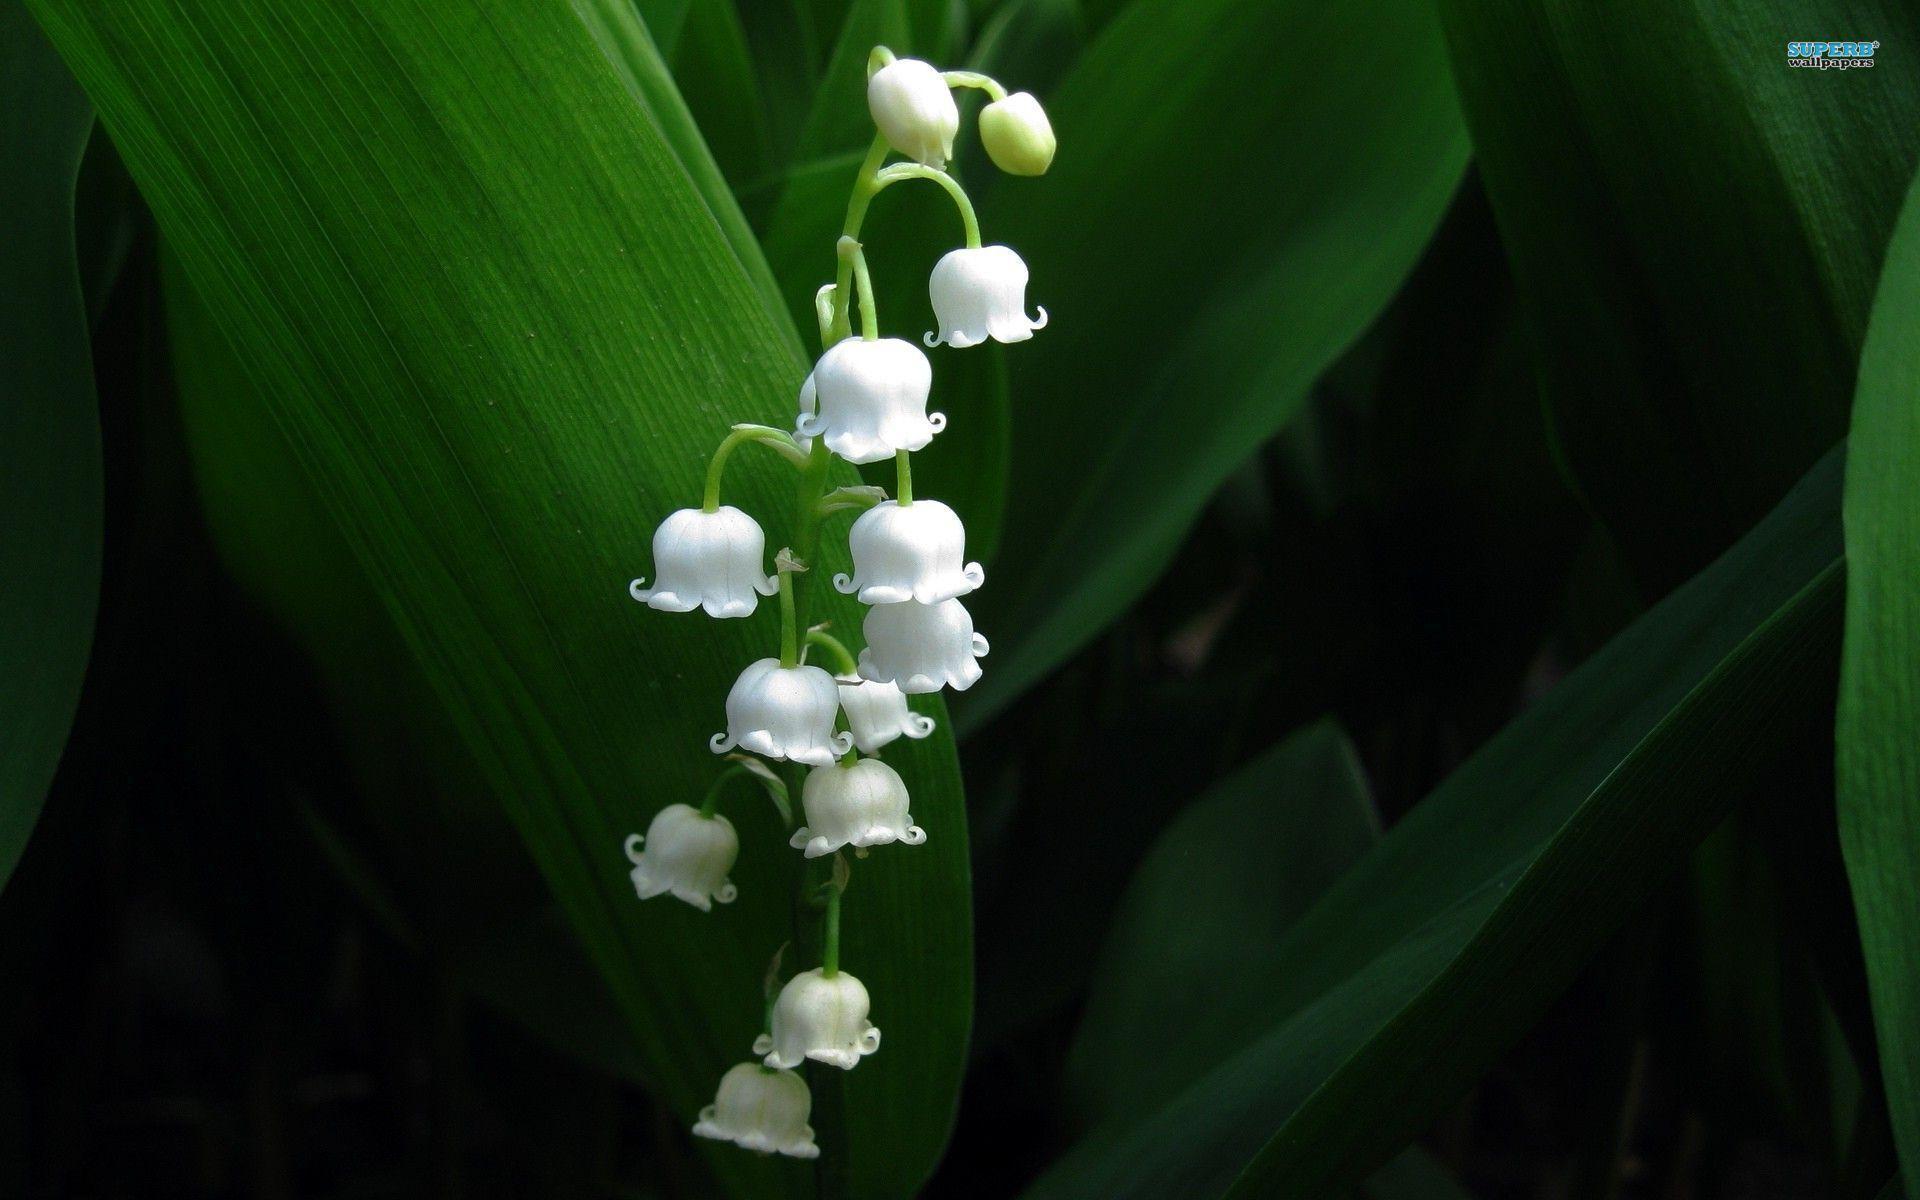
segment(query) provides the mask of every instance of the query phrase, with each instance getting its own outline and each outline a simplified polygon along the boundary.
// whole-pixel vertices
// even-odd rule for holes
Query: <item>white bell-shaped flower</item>
[[[1025,314],[1025,293],[1029,278],[1028,269],[1017,253],[1002,245],[951,250],[938,261],[930,276],[929,291],[939,330],[925,334],[923,340],[929,347],[945,343],[956,348],[974,346],[990,338],[1005,343],[1025,341],[1048,323],[1046,310],[1039,307],[1037,319]]]
[[[959,112],[951,90],[938,70],[924,61],[914,59],[898,59],[875,72],[868,81],[868,103],[874,123],[895,151],[937,169],[952,157],[952,145],[959,126]]]
[[[823,353],[800,389],[796,437],[821,438],[831,451],[852,463],[865,464],[891,459],[898,450],[916,451],[925,447],[947,422],[943,414],[926,412],[932,377],[931,366],[924,353],[901,338],[868,339],[855,337],[841,340]]]
[[[836,676],[840,689],[841,707],[856,747],[864,754],[872,754],[903,736],[916,740],[930,736],[935,726],[933,718],[910,711],[905,695],[895,683],[862,680],[857,676]]]
[[[781,667],[777,658],[764,658],[749,665],[738,678],[726,698],[727,732],[714,735],[709,744],[715,753],[724,754],[738,747],[773,759],[786,759],[811,765],[824,765],[847,753],[852,744],[851,734],[832,730],[839,704],[838,686],[831,674],[816,666]]]
[[[837,764],[813,768],[804,783],[802,797],[806,821],[791,837],[790,846],[804,849],[805,858],[820,858],[848,846],[860,848],[897,842],[915,846],[927,840],[924,829],[912,823],[907,788],[899,774],[879,759],[865,758],[848,765]]]
[[[843,1069],[852,1069],[863,1056],[875,1052],[880,1045],[881,1031],[868,1020],[870,1001],[866,987],[851,974],[838,970],[830,977],[818,968],[796,974],[782,989],[772,1011],[771,1034],[762,1034],[752,1047],[768,1067],[790,1069],[809,1058]]]
[[[714,1103],[702,1109],[692,1131],[697,1136],[727,1141],[762,1154],[777,1153],[803,1159],[817,1158],[819,1153],[810,1124],[811,1094],[805,1081],[790,1071],[773,1069],[754,1061],[732,1067],[721,1079]]]
[[[777,582],[763,571],[765,540],[762,529],[749,515],[731,506],[720,506],[712,513],[692,508],[675,511],[661,523],[652,538],[657,583],[651,590],[644,587],[645,579],[635,579],[629,586],[633,598],[661,611],[684,612],[700,607],[715,618],[746,617],[755,611],[759,597],[777,593]]]
[[[646,835],[630,835],[624,849],[633,866],[630,876],[639,898],[646,899],[667,893],[703,911],[710,911],[712,902],[731,903],[737,896],[737,888],[727,877],[738,856],[739,842],[733,826],[723,815],[703,816],[695,807],[676,803],[661,810],[651,821]]]
[[[931,693],[945,686],[963,692],[979,679],[983,671],[975,660],[989,653],[987,639],[975,632],[971,616],[957,598],[928,606],[914,601],[870,607],[862,627],[868,645],[859,655],[858,668],[861,677],[878,682],[894,682],[906,694]]]
[[[964,563],[965,529],[958,515],[946,504],[933,500],[918,500],[906,505],[887,500],[868,509],[853,523],[848,537],[855,573],[835,575],[834,583],[839,592],[856,593],[864,605],[892,604],[912,600],[929,605],[973,591],[984,583],[984,571],[978,563]]]

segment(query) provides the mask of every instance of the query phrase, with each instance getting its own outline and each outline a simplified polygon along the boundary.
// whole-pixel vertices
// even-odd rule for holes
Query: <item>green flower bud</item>
[[[1040,176],[1049,169],[1056,150],[1056,139],[1047,116],[1032,93],[1019,92],[988,105],[981,111],[978,121],[981,140],[991,159],[1002,171],[1019,176]]]

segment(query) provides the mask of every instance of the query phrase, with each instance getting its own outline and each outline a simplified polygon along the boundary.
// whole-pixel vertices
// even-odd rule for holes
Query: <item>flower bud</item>
[[[975,632],[971,616],[956,598],[930,606],[913,601],[875,606],[869,609],[862,626],[868,645],[859,655],[858,668],[862,678],[878,682],[894,682],[906,694],[930,693],[945,687],[966,691],[983,673],[975,660],[988,652],[987,639]]]
[[[1029,272],[1021,257],[1008,247],[996,245],[952,250],[940,259],[930,275],[929,295],[940,330],[924,335],[923,340],[929,347],[945,343],[959,349],[982,343],[990,337],[1003,343],[1023,342],[1048,323],[1045,308],[1039,308],[1037,318],[1028,318],[1024,311]]]
[[[870,339],[847,338],[826,349],[803,384],[799,396],[800,412],[796,420],[796,437],[820,437],[835,454],[857,465],[891,459],[898,450],[922,450],[947,423],[943,414],[925,412],[932,380],[931,365],[922,351],[901,338]]]
[[[748,1062],[732,1067],[720,1081],[714,1104],[702,1109],[692,1131],[697,1136],[727,1141],[762,1154],[777,1153],[804,1159],[816,1158],[820,1154],[810,1125],[811,1093],[804,1080],[789,1071],[771,1069],[759,1063]]]
[[[897,772],[878,759],[865,758],[848,765],[837,764],[814,768],[807,776],[802,793],[806,822],[792,835],[790,846],[803,849],[807,858],[823,857],[847,846],[860,848],[897,842],[915,846],[926,841],[925,830],[911,822],[907,787]]]
[[[833,726],[839,703],[838,686],[829,672],[814,666],[781,667],[776,658],[764,658],[749,665],[739,676],[726,698],[727,731],[710,739],[712,751],[723,754],[737,747],[774,759],[786,759],[811,765],[824,765],[848,752],[852,744],[850,733],[834,733]]]
[[[843,1069],[853,1069],[862,1057],[878,1050],[881,1032],[868,1019],[870,1000],[866,987],[845,970],[828,977],[819,968],[796,974],[782,989],[774,1005],[770,1033],[761,1035],[754,1045],[754,1052],[764,1055],[765,1066],[789,1070],[809,1058]]]
[[[711,513],[694,508],[677,510],[664,520],[654,534],[653,549],[657,579],[655,588],[645,590],[643,578],[629,584],[633,598],[661,611],[684,612],[700,607],[715,618],[747,617],[755,611],[759,596],[773,596],[778,584],[763,571],[764,533],[752,517],[732,506],[721,506]]]
[[[951,91],[938,70],[922,60],[900,58],[876,71],[868,80],[868,102],[874,123],[895,151],[937,169],[952,157],[953,141],[959,126],[959,113]]]
[[[1040,176],[1048,170],[1056,152],[1055,135],[1043,108],[1031,93],[1019,92],[984,106],[978,117],[979,134],[989,157],[1002,171],[1019,176]]]
[[[917,740],[930,736],[935,726],[933,718],[910,711],[904,694],[894,683],[865,681],[855,676],[836,676],[840,689],[841,706],[856,746],[862,753],[872,754],[903,736]]]
[[[961,520],[947,504],[934,500],[921,500],[905,506],[891,500],[873,506],[854,521],[848,538],[855,570],[852,576],[837,574],[833,583],[841,593],[857,593],[861,603],[871,605],[888,604],[914,600],[928,605],[971,592],[984,583],[984,571],[978,563],[964,563],[965,531]]]
[[[739,842],[734,828],[723,815],[706,816],[686,804],[673,804],[661,810],[651,822],[646,835],[631,835],[624,849],[634,866],[629,875],[641,900],[667,893],[703,911],[710,911],[711,902],[732,903],[738,891],[727,877],[737,858]]]

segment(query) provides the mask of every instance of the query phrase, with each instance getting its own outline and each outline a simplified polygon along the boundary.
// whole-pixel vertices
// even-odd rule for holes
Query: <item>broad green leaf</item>
[[[1096,1131],[1037,1183],[1032,1196],[1328,1195],[1350,1186],[1421,1129],[1532,1023],[1615,926],[1679,865],[1743,790],[1768,777],[1772,749],[1794,728],[1828,719],[1819,695],[1836,653],[1842,569],[1837,506],[1843,452],[1834,449],[1764,522],[1717,562],[1630,627],[1479,751],[1406,817],[1267,954],[1240,964],[1236,987],[1197,1018],[1198,1061],[1223,1060],[1163,1107]]]
[[[796,932],[797,862],[764,804],[731,804],[743,837],[739,902],[714,914],[634,899],[620,842],[663,803],[697,796],[716,766],[706,748],[732,675],[774,646],[775,612],[731,624],[643,611],[624,595],[626,580],[646,572],[652,525],[696,496],[706,453],[733,420],[784,421],[802,362],[663,132],[572,10],[492,3],[449,14],[433,4],[294,0],[267,14],[153,0],[102,13],[78,0],[34,0],[34,11],[93,99],[188,278],[249,376],[469,760],[506,812],[629,1022],[650,1084],[683,1119],[709,1100],[719,1073],[744,1058],[760,1019],[759,977],[770,952]],[[911,1192],[936,1158],[951,1118],[971,1009],[966,830],[951,742],[943,733],[896,756],[929,837],[926,846],[862,862],[848,899],[844,962],[870,986],[886,1050],[828,1090],[846,1094],[821,1130],[831,1191],[861,1195]],[[793,478],[777,460],[742,458],[727,498],[763,517],[775,546],[788,537]],[[804,1189],[810,1170],[705,1146],[733,1190]],[[850,624],[857,609],[828,593],[816,614]]]
[[[994,648],[993,667],[960,709],[969,727],[989,716],[1092,637],[1155,579],[1209,495],[1297,410],[1312,381],[1366,326],[1399,285],[1432,232],[1462,172],[1468,149],[1434,15],[1425,3],[1139,0],[1111,23],[1046,103],[1061,145],[1053,170],[1041,180],[1006,179],[990,190],[984,236],[1017,248],[1033,271],[1028,303],[1046,307],[1052,323],[1029,343],[1009,348],[1012,455],[1007,528],[977,615]],[[1283,70],[1302,46],[1340,44],[1339,71]]]
[[[676,56],[680,40],[692,6],[692,0],[633,0],[632,6],[644,24],[658,52],[669,61]]]
[[[1836,736],[1839,823],[1865,958],[1884,1085],[1909,1200],[1920,1200],[1920,341],[1920,183],[1909,195],[1887,253],[1861,363],[1854,402],[1845,495],[1845,529],[1848,563],[1846,626]]]
[[[169,255],[163,254],[167,328],[174,349],[176,390],[202,509],[226,566],[263,607],[279,615],[305,647],[334,697],[358,792],[355,797],[314,797],[299,813],[326,860],[383,928],[401,944],[430,955],[463,989],[556,1049],[593,1069],[643,1084],[646,1077],[629,1024],[535,873],[510,824],[457,747],[457,734],[436,713],[431,687],[408,661],[406,650],[273,421]],[[383,681],[377,690],[360,686],[375,671]],[[288,544],[301,547],[296,560],[283,553]]]
[[[69,733],[91,645],[100,578],[103,507],[99,421],[94,391],[87,313],[75,256],[74,189],[93,120],[87,100],[23,8],[9,0],[0,4],[0,264],[0,536],[0,787],[0,886],[10,876],[33,829]]]
[[[1643,600],[1660,597],[1746,531],[1845,430],[1851,383],[1882,251],[1920,148],[1920,75],[1890,59],[1869,70],[1816,72],[1788,67],[1785,42],[1812,28],[1846,27],[1893,48],[1920,43],[1920,8],[1895,0],[1732,0],[1717,4],[1581,3],[1565,0],[1440,0],[1480,174],[1493,201],[1538,355],[1549,412],[1574,477],[1627,556]]]
[[[1241,985],[1239,965],[1275,944],[1333,881],[1372,847],[1380,831],[1363,773],[1350,742],[1335,724],[1325,720],[1285,739],[1198,799],[1172,821],[1137,867],[1111,927],[1068,1060],[1068,1086],[1081,1119],[1106,1120],[1168,1099],[1168,1066],[1190,1078],[1212,1063],[1193,1061],[1199,1044],[1194,1018]]]
[[[452,974],[460,986],[552,1046],[588,1068],[644,1085],[645,1073],[626,1024],[555,905],[532,908],[494,927],[468,929],[466,938],[432,940],[413,924],[404,902],[388,888],[386,879],[310,804],[300,813],[322,854],[388,935],[416,952],[433,945],[437,963]]]
[[[639,19],[629,0],[571,0],[576,15],[596,42],[635,103],[673,149],[715,221],[719,224],[738,265],[755,283],[770,314],[784,311],[782,297],[745,217],[683,97],[676,88],[646,26]]]

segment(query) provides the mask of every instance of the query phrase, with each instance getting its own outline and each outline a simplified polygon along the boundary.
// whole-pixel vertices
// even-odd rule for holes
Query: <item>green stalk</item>
[[[700,816],[711,819],[716,815],[718,801],[725,785],[734,778],[749,773],[746,767],[736,764],[722,771],[709,786],[699,810]]]
[[[817,646],[826,651],[833,660],[836,675],[854,675],[857,670],[857,664],[853,655],[846,645],[837,638],[819,629],[809,629],[806,635],[806,643],[811,646]]]
[[[989,76],[975,72],[956,70],[942,72],[942,80],[951,88],[967,87],[986,91],[992,101],[998,102],[1006,99],[1008,94],[1003,86]]]
[[[841,895],[841,889],[836,886],[829,886],[827,895],[822,956],[822,975],[828,979],[837,975],[839,966]]]
[[[954,201],[963,225],[966,247],[976,249],[981,246],[981,237],[977,216],[969,197],[959,183],[944,171],[916,163],[898,163],[877,172],[874,177],[875,192],[902,180],[918,178],[932,180],[941,186]]]
[[[842,251],[851,257],[856,281],[862,328],[862,339],[869,341],[879,338],[876,303],[868,266],[863,249],[858,241],[844,238],[840,244]]]
[[[860,166],[849,200],[841,233],[841,237],[857,239],[872,197],[879,189],[875,178],[889,150],[885,137],[877,134]],[[853,263],[843,255],[839,262],[834,297],[833,341],[849,337],[849,294],[852,283]]]
[[[725,466],[732,452],[741,444],[751,441],[769,444],[791,461],[799,452],[791,436],[784,431],[761,425],[742,424],[735,426],[717,447],[711,459],[706,477],[702,511],[711,513],[717,510]]]
[[[821,516],[819,507],[832,455],[822,440],[816,439],[801,477],[796,529],[792,549],[794,556],[808,569],[809,578],[814,572],[810,569],[816,566]],[[806,629],[811,588],[807,579],[796,583],[794,630]]]
[[[778,574],[778,582],[781,613],[780,646],[779,662],[782,669],[791,669],[798,665],[798,644],[794,595],[790,572],[781,569]]]

